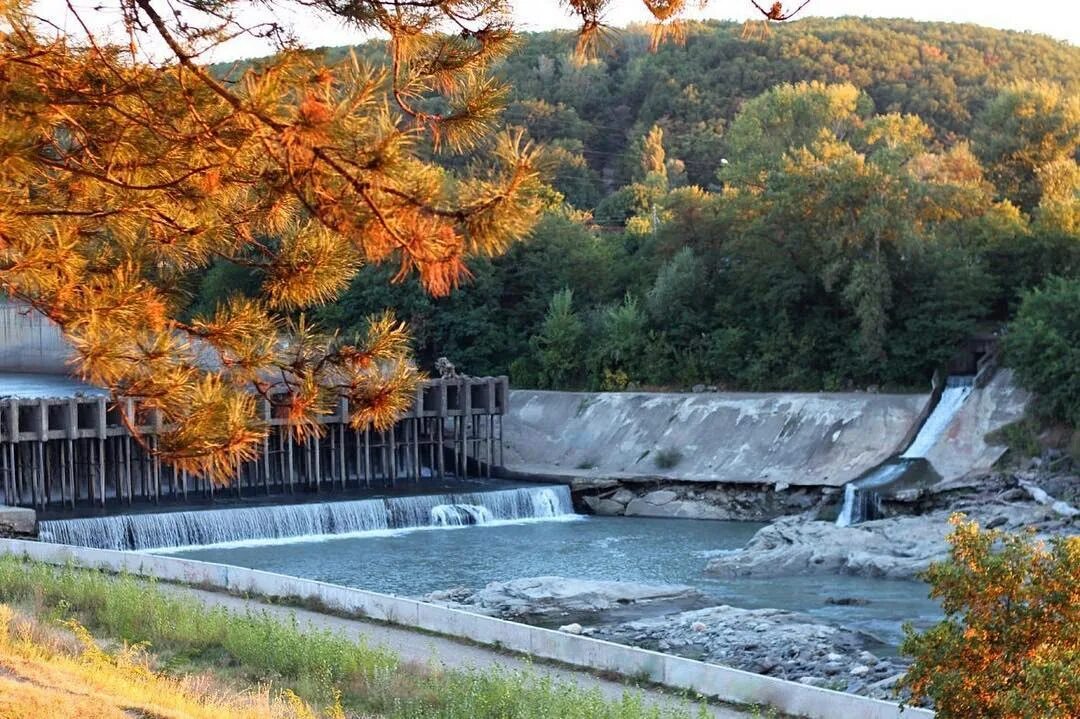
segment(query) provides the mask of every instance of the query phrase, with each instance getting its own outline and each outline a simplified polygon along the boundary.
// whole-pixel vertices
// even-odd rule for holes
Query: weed
[[[655,465],[661,469],[670,469],[678,465],[681,461],[683,457],[682,453],[678,450],[673,448],[665,448],[657,451],[654,459]]]

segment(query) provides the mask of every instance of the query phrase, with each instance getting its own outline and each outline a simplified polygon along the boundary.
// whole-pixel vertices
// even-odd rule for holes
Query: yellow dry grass
[[[0,719],[319,719],[320,715],[292,693],[274,694],[267,685],[241,691],[224,687],[208,675],[169,677],[153,671],[144,648],[127,646],[105,652],[83,627],[71,622],[66,633],[17,614],[10,606],[0,604]],[[326,715],[327,719],[343,719],[343,712],[336,706]]]

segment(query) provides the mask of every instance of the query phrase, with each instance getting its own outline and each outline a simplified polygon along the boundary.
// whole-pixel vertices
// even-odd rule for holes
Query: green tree
[[[1067,92],[1060,86],[1043,82],[1022,82],[1014,82],[1000,92],[979,117],[972,133],[976,150],[989,169],[991,178],[1002,196],[1011,200],[1026,212],[1032,211],[1039,203],[1044,191],[1039,175],[1047,167],[1064,159],[1072,159],[1080,146],[1080,94]]]
[[[640,169],[642,179],[647,180],[654,177],[659,181],[666,183],[667,179],[667,172],[666,155],[663,142],[663,130],[658,125],[654,125],[646,135],[642,138],[640,156]]]
[[[605,308],[600,315],[599,339],[594,350],[599,382],[603,389],[624,389],[630,382],[640,382],[649,359],[646,354],[647,328],[647,319],[636,298],[627,292],[621,303]]]
[[[983,530],[959,515],[952,518],[950,561],[934,564],[923,577],[931,584],[931,597],[941,600],[947,618],[921,635],[909,628],[900,652],[913,657],[913,665],[898,686],[911,690],[912,700],[933,699],[936,715],[942,719],[1072,719],[1080,713],[1080,537],[1054,538],[1048,545],[1031,537]]]
[[[1014,368],[1019,382],[1035,394],[1039,409],[1050,417],[1070,423],[1074,427],[1080,427],[1080,278],[1052,278],[1042,287],[1031,291],[1024,296],[1016,317],[1010,324],[1004,345],[1007,362]]]
[[[539,333],[532,338],[539,357],[539,380],[542,387],[564,389],[578,386],[583,369],[584,325],[573,306],[573,290],[565,289],[553,294]]]

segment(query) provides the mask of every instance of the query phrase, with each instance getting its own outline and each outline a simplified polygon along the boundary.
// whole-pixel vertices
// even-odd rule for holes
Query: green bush
[[[1013,367],[1021,384],[1036,395],[1037,409],[1048,417],[1080,427],[1080,279],[1052,278],[1041,287],[1026,294],[1005,339],[1005,354],[1008,364]]]
[[[661,469],[670,469],[678,465],[681,461],[683,457],[682,453],[678,450],[673,448],[666,448],[658,451],[654,458],[655,464]]]
[[[988,443],[1007,446],[1014,458],[1018,458],[1038,456],[1041,452],[1041,446],[1038,439],[1036,427],[1031,419],[1026,418],[1005,425],[987,434],[985,439]]]

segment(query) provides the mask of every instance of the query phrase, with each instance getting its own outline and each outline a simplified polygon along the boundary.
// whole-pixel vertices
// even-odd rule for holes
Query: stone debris
[[[807,684],[891,699],[891,685],[871,686],[902,673],[907,665],[895,658],[878,656],[864,648],[862,636],[796,612],[772,609],[745,609],[723,605],[593,628],[591,635],[599,638],[661,651]]]

